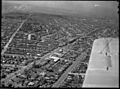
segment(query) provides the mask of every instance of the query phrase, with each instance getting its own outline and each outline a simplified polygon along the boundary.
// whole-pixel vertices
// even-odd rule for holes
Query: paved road
[[[7,82],[11,79],[15,77],[15,73],[16,74],[24,72],[25,69],[27,69],[31,68],[34,62],[34,61],[30,63],[26,66],[23,66],[22,68],[15,72],[8,75],[7,78],[3,79],[2,80],[2,81]],[[56,51],[60,49],[61,48],[58,48],[52,51],[52,52],[47,54],[40,59],[45,59],[43,58],[47,57],[52,54]],[[37,63],[41,62],[43,60],[37,60]]]
[[[52,87],[56,87],[55,88],[60,86],[60,85],[64,80],[65,79],[67,78],[68,74],[72,69],[78,65],[79,65],[79,63],[83,60],[81,59],[85,59],[82,57],[86,57],[82,55],[85,55],[83,54],[87,52],[83,52],[76,60],[77,61],[74,61],[72,65],[65,71],[59,79]],[[82,36],[79,36],[72,40],[75,40],[71,42],[73,42],[80,38],[84,38],[90,35],[95,33],[96,32],[100,30],[98,29],[96,29],[88,33],[84,36],[80,37]]]
[[[17,76],[14,75],[20,73],[24,72],[24,70],[31,67],[33,63],[34,62],[31,63],[27,66],[22,67],[22,68],[15,72],[8,75],[7,78],[0,80],[3,81],[6,83],[11,79]]]
[[[15,77],[15,73],[16,74],[24,72],[25,69],[27,69],[31,68],[33,63],[34,63],[34,61],[30,63],[26,66],[23,66],[22,68],[15,72],[10,74],[10,75],[7,76],[7,78],[1,80],[4,81],[6,82]],[[42,57],[41,58],[40,60],[36,60],[36,63],[40,63],[40,62],[44,60],[41,60],[47,57],[60,49],[61,49],[59,46],[58,48],[54,50]],[[66,47],[66,46],[65,45],[65,47]]]
[[[75,60],[77,61],[74,61],[72,65],[65,71],[59,79],[52,87],[57,88],[59,87],[64,80],[65,79],[67,78],[69,72],[74,68],[79,65],[80,62],[84,59],[85,55],[86,52],[84,52]]]
[[[68,74],[77,75],[85,75],[87,73],[71,73],[71,72]]]
[[[85,59],[83,58],[84,52],[75,60],[77,61],[74,61],[72,65],[65,71],[59,79],[53,86],[54,87],[59,87],[60,83],[62,83],[63,80],[64,82],[64,80],[67,76],[70,71],[79,64],[82,59]],[[6,82],[12,78],[13,78],[16,76],[14,75],[22,72],[26,69],[30,69],[28,68],[32,67],[33,62],[29,64],[28,65],[23,67],[23,68],[19,70],[14,73],[10,74],[5,80],[4,78],[5,82]],[[27,19],[23,21],[19,27],[12,36],[9,41],[4,48],[4,49],[1,54],[5,54],[4,53],[6,50],[8,46],[14,37],[15,35],[26,21],[27,21]],[[56,49],[50,53],[49,53],[46,55],[41,58],[44,58],[48,56],[59,49],[58,47],[57,49]],[[74,41],[79,38],[78,36]],[[41,62],[41,60],[36,61],[39,62]],[[69,44],[68,43],[68,45],[69,45]],[[65,47],[65,46],[64,45],[64,47]]]
[[[4,53],[5,56],[10,56],[21,57],[25,58],[28,57],[26,58],[30,57],[25,55],[26,56],[22,55],[16,54],[8,54]]]
[[[22,26],[27,20],[31,15],[31,13],[21,24],[18,28],[13,34],[6,45],[5,45],[4,49],[1,54],[1,55],[4,54],[4,53],[7,49],[12,40],[16,34]],[[23,71],[26,67],[26,66],[22,68],[22,69],[8,75],[8,77],[4,79],[3,80],[7,81],[11,78],[15,76],[15,74]]]
[[[31,15],[29,15],[28,18],[25,19],[18,28],[13,34],[6,45],[5,45],[3,50],[2,51],[1,55],[4,54],[4,53],[7,49],[12,40],[16,34],[22,26],[27,20]]]

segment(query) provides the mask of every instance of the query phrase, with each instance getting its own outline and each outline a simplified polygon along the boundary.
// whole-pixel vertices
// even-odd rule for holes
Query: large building
[[[85,79],[83,85],[83,87],[119,87],[119,38],[99,38],[101,39],[96,39],[93,44],[93,46],[90,58],[87,71],[86,72]]]

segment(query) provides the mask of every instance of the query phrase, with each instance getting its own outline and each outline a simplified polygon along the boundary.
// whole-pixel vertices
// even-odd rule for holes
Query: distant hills
[[[2,5],[2,13],[16,12],[24,12],[28,11],[29,12],[30,11],[30,7],[20,4],[16,4],[8,2],[3,2]]]
[[[28,12],[37,13],[41,13],[54,14],[63,15],[72,14],[70,10],[66,10],[53,8],[45,7],[41,6],[29,5],[30,4],[25,5],[13,3],[3,2],[2,5],[2,13],[16,12],[26,12],[30,13]]]
[[[87,11],[85,11],[81,8],[76,9],[78,10],[70,10],[69,8],[69,10],[57,8],[52,8],[41,6],[34,5],[28,4],[22,4],[14,3],[6,2],[2,2],[2,13],[17,12],[23,12],[30,13],[28,12],[36,13],[34,12],[41,13],[53,14],[57,15],[55,14],[62,15],[73,15],[78,16],[76,15],[85,16],[101,16],[99,17],[106,16],[115,17],[117,16],[117,12],[113,9],[115,8],[111,9],[113,8],[100,7],[96,7],[91,10],[86,12]]]

